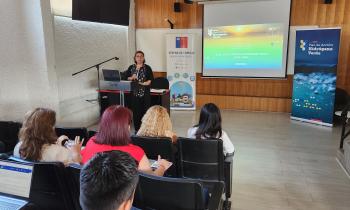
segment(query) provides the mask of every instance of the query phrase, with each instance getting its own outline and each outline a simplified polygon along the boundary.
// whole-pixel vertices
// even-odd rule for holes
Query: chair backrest
[[[30,201],[36,205],[40,209],[60,210],[62,209],[73,210],[75,209],[73,204],[71,191],[69,189],[69,184],[66,178],[66,172],[63,163],[59,162],[38,162],[34,163],[34,167],[32,181],[30,196]]]
[[[159,78],[155,78],[152,82],[151,84],[151,88],[158,89],[169,89],[169,82],[167,78],[163,77],[157,77]]]
[[[6,144],[4,142],[0,140],[0,153],[5,153],[6,151]]]
[[[205,209],[205,194],[203,188],[201,184],[198,180],[171,178],[154,176],[141,173],[139,177],[139,182],[138,187],[136,191],[133,205],[137,207],[142,209],[167,210],[190,210]]]
[[[85,141],[89,140],[89,139],[97,134],[97,131],[89,130],[88,131],[88,139]]]
[[[135,135],[131,137],[132,141],[133,144],[138,146],[142,148],[145,152],[148,158],[157,160],[159,155],[164,159],[166,159],[173,162],[175,160],[174,155],[174,151],[172,142],[170,138],[166,137],[149,137],[135,136]]]
[[[180,177],[191,178],[195,178],[207,180],[217,180],[224,181],[224,165],[223,144],[222,140],[217,139],[207,140],[200,140],[178,137],[179,159],[179,173]]]
[[[3,151],[1,152],[9,152],[13,151],[14,148],[18,141],[18,135],[19,131],[22,126],[22,124],[18,122],[8,121],[0,121],[0,141],[2,141],[4,145],[3,146]]]
[[[67,167],[66,166],[67,176],[68,174],[67,179],[69,184],[69,188],[71,192],[72,196],[73,204],[76,210],[80,210],[81,208],[79,201],[80,191],[80,174],[81,166],[76,164],[72,164]]]
[[[88,140],[88,135],[87,128],[83,127],[71,127],[73,128],[65,127],[56,127],[55,130],[58,137],[62,135],[64,135],[68,136],[69,139],[74,140],[76,136],[80,136],[80,140],[81,139],[85,138],[83,146],[84,145],[85,146]]]
[[[175,149],[170,138],[166,137],[150,137],[132,136],[131,138],[133,144],[138,146],[142,148],[149,159],[157,160],[158,159],[158,155],[160,155],[162,159],[166,159],[174,164],[166,171],[166,172],[164,176],[173,177],[177,177],[177,161],[175,158]]]
[[[340,88],[336,88],[335,94],[334,109],[335,111],[342,110],[348,103],[349,97],[348,93],[344,90]]]

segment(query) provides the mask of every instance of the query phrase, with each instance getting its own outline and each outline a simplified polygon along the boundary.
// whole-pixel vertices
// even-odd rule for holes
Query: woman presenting
[[[132,103],[133,119],[134,123],[135,131],[136,133],[139,129],[141,124],[141,120],[143,116],[146,112],[150,106],[151,102],[150,93],[150,86],[153,79],[153,73],[151,67],[145,63],[144,53],[141,51],[137,51],[134,56],[134,60],[135,64],[129,66],[128,70],[126,70],[123,74],[125,78],[130,81],[137,81],[139,85],[133,92]]]

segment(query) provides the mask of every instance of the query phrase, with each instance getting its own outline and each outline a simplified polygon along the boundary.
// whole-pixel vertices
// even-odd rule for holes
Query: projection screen
[[[291,0],[243,0],[239,1],[210,3],[204,3],[203,32],[203,56],[202,75],[209,77],[240,77],[281,78],[286,76],[288,39],[290,22],[290,14]]]

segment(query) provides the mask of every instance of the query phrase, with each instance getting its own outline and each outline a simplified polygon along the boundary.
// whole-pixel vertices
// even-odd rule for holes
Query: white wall
[[[39,1],[37,0],[2,0],[0,8],[0,32],[1,36],[0,43],[0,120],[22,120],[25,112],[35,107],[42,106],[57,109],[58,105],[57,95],[56,78],[54,70],[54,55],[53,46],[49,39],[45,39],[45,37],[53,37],[52,21],[47,21],[48,15],[46,12],[41,12],[51,8],[44,0]]]
[[[51,5],[52,9],[52,13],[55,15],[63,16],[68,17],[72,17],[72,0],[50,0]]]
[[[135,8],[135,0],[130,0],[130,5],[129,18],[128,37],[128,60],[126,60],[130,63],[133,63],[134,61],[133,57],[136,50],[136,33]]]
[[[57,120],[59,125],[70,126],[87,126],[97,122],[99,115],[99,107],[97,103],[92,104],[84,100],[89,99],[97,99],[97,77],[95,68],[74,77],[70,74],[115,56],[119,57],[119,61],[112,61],[102,67],[124,70],[129,64],[130,59],[129,53],[133,54],[135,41],[129,41],[133,36],[127,33],[133,32],[133,28],[113,25],[78,21],[73,21],[69,18],[52,16],[50,1],[46,0],[1,0],[0,5],[0,33],[1,37],[0,42],[0,120],[15,120],[22,121],[25,113],[36,107],[48,107],[54,109],[57,113]]]
[[[71,20],[70,18],[55,16],[54,20],[55,32],[55,42],[56,70],[58,79],[59,97],[59,107],[60,115],[59,124],[67,126],[87,126],[97,122],[99,115],[99,107],[97,103],[92,104],[84,100],[89,99],[97,99],[97,94],[96,90],[97,86],[97,76],[96,69],[92,69],[88,71],[72,77],[72,73],[76,72],[103,61],[116,56],[119,57],[119,61],[113,61],[101,66],[101,69],[106,68],[125,70],[129,64],[128,59],[128,27],[106,24]]]

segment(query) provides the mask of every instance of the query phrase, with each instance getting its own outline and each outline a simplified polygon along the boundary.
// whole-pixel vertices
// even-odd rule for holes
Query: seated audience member
[[[175,143],[177,139],[177,138],[176,134],[172,131],[172,124],[169,115],[167,111],[164,107],[157,105],[155,105],[148,109],[145,115],[143,116],[142,121],[141,127],[137,133],[138,136],[153,137],[167,137],[171,138],[173,143]]]
[[[50,109],[42,108],[37,108],[32,111],[27,113],[24,120],[22,127],[19,132],[19,141],[14,149],[14,157],[19,158],[30,161],[39,161],[50,162],[57,161],[62,162],[66,165],[70,163],[80,163],[81,159],[80,153],[82,142],[80,142],[80,138],[76,137],[74,144],[66,147],[62,145],[62,141],[69,138],[66,136],[60,136],[58,139],[55,132],[56,115],[54,111]]]
[[[88,141],[85,148],[81,151],[82,157],[82,162],[85,163],[90,159],[97,153],[106,151],[117,150],[123,151],[129,153],[138,163],[138,169],[143,172],[150,173],[155,175],[162,176],[167,169],[171,166],[171,163],[163,159],[158,159],[159,167],[154,171],[152,170],[150,164],[149,160],[142,149],[139,147],[130,143],[131,142],[130,133],[130,129],[132,114],[130,110],[124,107],[115,105],[107,108],[104,112],[101,119],[99,127],[99,132]]]
[[[234,147],[231,141],[226,132],[222,130],[222,124],[221,126],[222,121],[221,114],[219,109],[216,105],[212,103],[209,103],[204,105],[201,109],[199,120],[199,123],[193,127],[188,130],[187,138],[204,139],[221,139],[223,142],[223,151],[224,155],[232,154],[234,151]]]
[[[80,204],[83,210],[127,210],[131,209],[135,191],[138,181],[138,175],[137,166],[135,160],[127,153],[119,151],[111,151],[99,153],[89,160],[81,170],[80,177]]]

